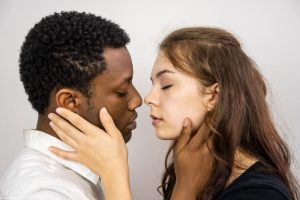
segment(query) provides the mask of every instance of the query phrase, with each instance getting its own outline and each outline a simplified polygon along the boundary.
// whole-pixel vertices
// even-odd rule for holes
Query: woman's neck
[[[228,186],[236,179],[241,175],[250,167],[259,160],[257,158],[253,156],[252,156],[244,151],[242,149],[238,148],[235,154],[235,158],[234,163],[232,170],[232,172],[227,183],[226,182],[226,187]]]

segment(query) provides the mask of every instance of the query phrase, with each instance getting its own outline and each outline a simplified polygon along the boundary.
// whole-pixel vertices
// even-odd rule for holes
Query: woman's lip
[[[152,124],[153,126],[157,126],[162,120],[163,119],[156,118],[152,120]]]
[[[131,130],[134,130],[136,127],[137,126],[136,121],[133,121],[133,122],[127,125],[126,127]]]

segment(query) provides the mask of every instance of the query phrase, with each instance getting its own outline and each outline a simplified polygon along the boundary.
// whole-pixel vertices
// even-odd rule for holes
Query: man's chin
[[[128,133],[125,134],[127,135],[123,135],[123,140],[124,138],[125,143],[129,142],[132,136],[132,133],[130,132]]]

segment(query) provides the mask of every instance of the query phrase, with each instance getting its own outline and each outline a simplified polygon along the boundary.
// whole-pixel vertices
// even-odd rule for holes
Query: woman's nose
[[[144,103],[148,105],[148,106],[152,104],[155,104],[155,95],[153,89],[153,87],[148,93],[144,99]]]

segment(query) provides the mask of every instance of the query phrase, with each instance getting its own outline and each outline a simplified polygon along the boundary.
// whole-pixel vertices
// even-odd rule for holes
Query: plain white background
[[[40,1],[28,0],[24,1],[10,0],[0,0],[0,100],[1,104],[0,119],[0,176],[23,146],[22,137],[22,130],[26,128],[34,128],[36,124],[37,114],[32,110],[19,78],[18,69],[18,58],[20,51],[20,47],[29,29],[44,16],[64,10],[72,10],[90,12],[112,20],[117,23],[128,32],[132,41],[128,47],[133,59],[135,73],[134,82],[140,93],[144,97],[151,86],[149,77],[156,54],[159,41],[172,30],[185,26],[215,26],[224,28],[236,34],[242,42],[247,53],[256,61],[269,84],[269,98],[276,124],[288,143],[295,156],[295,160],[293,166],[296,174],[300,173],[300,169],[295,161],[300,160],[300,142],[299,103],[300,91],[299,87],[300,83],[299,75],[300,71],[300,0],[253,0],[249,1],[241,0],[187,0],[183,1],[175,0],[156,1],[128,0],[124,1],[110,0],[85,1],[63,0]],[[149,109],[144,104],[139,110],[138,127],[128,145],[132,187],[135,199],[152,200],[161,198],[156,189],[160,183],[163,167],[164,156],[169,143],[165,141],[160,141],[156,138],[149,116]]]

